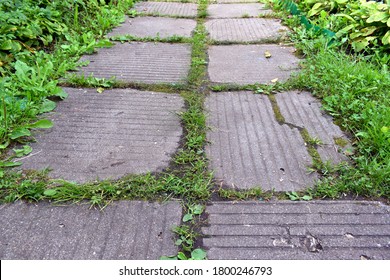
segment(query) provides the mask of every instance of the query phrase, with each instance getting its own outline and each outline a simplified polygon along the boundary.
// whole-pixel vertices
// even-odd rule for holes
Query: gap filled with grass
[[[280,1],[273,1],[275,8],[283,12],[284,20],[294,31],[291,35],[292,40],[305,58],[301,72],[287,84],[289,88],[307,90],[322,100],[323,108],[334,117],[336,123],[351,135],[354,150],[350,156],[352,163],[335,166],[324,164],[317,167],[324,176],[318,184],[309,191],[315,198],[339,198],[345,195],[351,195],[372,198],[390,198],[390,76],[387,65],[382,63],[370,56],[363,54],[353,54],[343,47],[342,42],[333,41],[330,45],[329,39],[311,29],[307,30],[301,26],[298,18],[288,15],[278,3]]]

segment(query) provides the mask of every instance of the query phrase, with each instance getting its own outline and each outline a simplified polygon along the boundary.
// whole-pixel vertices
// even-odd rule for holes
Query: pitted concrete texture
[[[198,5],[193,3],[189,3],[167,2],[140,2],[136,3],[134,7],[138,12],[147,14],[148,15],[174,16],[191,17],[196,17],[197,13],[197,9]]]
[[[208,6],[207,12],[209,18],[232,18],[253,17],[257,17],[260,15],[268,14],[272,12],[271,10],[267,10],[264,8],[264,4],[254,3],[250,3],[248,4],[228,4],[230,5],[222,4],[213,4]]]
[[[238,43],[242,42],[244,43],[277,40],[284,35],[287,29],[280,24],[280,20],[276,19],[250,18],[233,18],[231,19],[214,19],[210,20],[205,23],[206,28],[209,33],[209,38],[218,42],[234,42]]]
[[[37,143],[32,144],[35,153],[23,160],[22,169],[42,169],[48,167],[52,169],[49,176],[80,182],[97,179],[116,179],[128,174],[139,174],[149,172],[158,172],[168,167],[172,156],[178,147],[182,132],[179,118],[176,114],[183,110],[184,103],[180,95],[138,91],[129,89],[119,89],[107,90],[100,94],[94,89],[78,89],[66,88],[65,91],[70,94],[67,99],[59,103],[56,111],[52,116],[54,123],[53,128],[36,135]]]
[[[173,36],[191,37],[192,32],[196,26],[196,21],[191,19],[180,19],[160,17],[139,17],[135,18],[126,18],[125,22],[120,26],[116,28],[111,32],[107,35],[108,37],[122,35],[127,35],[127,34],[139,37],[154,37],[165,38]]]
[[[47,203],[29,204],[21,202],[0,205],[0,217],[3,222],[0,231],[0,259],[17,259],[40,260],[48,259],[65,260],[91,260],[104,259],[108,260],[129,259],[145,260],[150,259],[158,259],[164,255],[174,255],[178,253],[173,238],[172,227],[180,225],[182,209],[179,203],[173,202],[162,204],[137,201],[122,201],[109,204],[104,210],[91,209],[88,205],[53,206]]]
[[[317,148],[321,158],[324,161],[329,161],[335,164],[348,160],[346,156],[337,151],[343,147],[336,146],[335,139],[343,139],[343,142],[348,143],[348,139],[340,129],[339,127],[334,124],[332,118],[323,111],[321,109],[321,102],[313,97],[310,93],[294,91],[292,92],[286,92],[277,94],[276,99],[281,112],[285,119],[285,121],[299,127],[306,128],[312,138],[318,138],[322,143]],[[346,145],[350,147],[352,145]]]
[[[356,259],[390,259],[390,207],[377,202],[349,201],[328,201],[294,202],[279,201],[281,202],[215,202],[206,208],[209,226],[202,228],[202,233],[207,236],[203,240],[203,244],[207,250],[209,259],[301,259]]]
[[[191,54],[191,46],[187,44],[146,43],[137,42],[123,44],[117,43],[113,47],[105,49],[100,49],[96,54],[83,56],[81,60],[90,61],[89,65],[81,68],[79,75],[89,76],[92,75],[99,78],[110,78],[114,76],[117,80],[125,82],[156,83],[185,83],[190,68]]]
[[[298,129],[279,124],[275,119],[271,103],[265,95],[255,95],[250,92],[229,92],[225,93],[212,93],[206,100],[206,106],[208,115],[207,122],[211,129],[207,134],[207,138],[212,143],[205,148],[210,162],[210,168],[214,173],[215,178],[228,188],[247,189],[260,186],[264,190],[289,191],[303,189],[314,184],[317,175],[307,173],[307,168],[311,163],[311,158],[306,149]]]
[[[295,48],[276,45],[229,45],[225,46],[210,46],[208,51],[209,57],[209,67],[208,71],[211,81],[215,83],[220,83],[237,84],[242,85],[259,83],[270,84],[272,80],[284,81],[288,79],[291,73],[299,69],[299,60],[294,54]],[[271,53],[272,57],[266,59],[265,54],[266,50]]]

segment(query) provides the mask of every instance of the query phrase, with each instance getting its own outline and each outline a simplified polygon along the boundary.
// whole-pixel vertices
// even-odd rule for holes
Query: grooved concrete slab
[[[136,259],[144,260],[149,259],[158,259],[163,255],[170,255],[177,254],[177,248],[175,247],[171,227],[180,225],[182,211],[179,203],[173,202],[162,204],[137,201],[123,201],[110,204],[102,211],[92,209],[87,205],[53,206],[47,203],[29,204],[21,202],[0,205],[0,217],[3,222],[0,231],[0,259],[27,259],[32,260],[55,259],[59,260]]]
[[[316,178],[315,174],[307,174],[307,168],[311,163],[311,158],[307,151],[298,129],[279,124],[275,119],[272,107],[268,97],[261,95],[255,95],[250,92],[231,92],[227,93],[212,93],[206,100],[206,106],[208,115],[207,122],[211,129],[207,134],[207,138],[212,143],[205,148],[210,162],[210,168],[214,171],[215,178],[229,187],[234,187],[240,189],[247,189],[252,187],[259,186],[264,190],[288,191],[302,189],[313,184]]]
[[[76,89],[66,88],[65,90],[69,95],[68,99],[61,101],[52,117],[55,125],[52,129],[44,131],[36,136],[38,142],[32,144],[34,155],[24,158],[22,168],[27,169],[40,169],[48,167],[52,168],[51,176],[79,182],[84,182],[90,180],[111,178],[115,179],[131,173],[139,174],[149,172],[160,171],[168,166],[172,155],[178,147],[182,132],[179,117],[175,114],[184,109],[184,103],[180,95],[138,91],[129,89],[106,90],[101,95],[94,89]]]
[[[303,92],[293,91],[291,92],[286,92],[275,95],[281,112],[287,122],[307,129],[311,137],[320,139],[322,143],[317,149],[323,161],[330,161],[336,164],[347,160],[346,156],[337,151],[343,147],[336,146],[335,139],[342,139],[348,144],[348,139],[340,129],[339,127],[334,124],[332,118],[323,111],[321,109],[321,102],[313,97],[309,92]]]
[[[207,12],[209,18],[231,18],[252,17],[257,17],[260,15],[268,14],[273,11],[264,9],[265,4],[253,3],[251,4],[232,4],[228,5],[224,4],[213,4],[208,6]]]
[[[280,24],[280,20],[276,19],[252,18],[228,18],[226,19],[216,19],[210,20],[205,23],[206,28],[209,33],[210,39],[220,42],[257,42],[262,41],[277,40],[284,34],[287,29]]]
[[[120,81],[127,82],[158,83],[181,83],[185,82],[190,68],[191,54],[191,46],[187,44],[144,43],[137,42],[123,44],[117,43],[113,47],[105,49],[99,49],[97,54],[83,56],[82,60],[87,60],[91,62],[87,67],[82,67],[79,74],[87,76],[92,75],[99,78],[110,78],[114,76]]]
[[[156,37],[165,38],[173,36],[191,37],[191,32],[195,29],[196,25],[196,21],[191,19],[180,19],[160,17],[139,17],[135,18],[126,18],[125,22],[120,26],[116,28],[106,36],[126,35],[127,34],[133,35],[139,37]]]
[[[298,70],[299,59],[294,54],[295,48],[275,45],[228,45],[226,46],[210,46],[208,51],[209,57],[209,66],[208,71],[211,82],[222,83],[237,84],[241,85],[259,83],[271,83],[271,80],[277,78],[281,81],[287,80],[292,72]],[[267,50],[272,54],[272,58],[266,58],[264,54]]]
[[[142,13],[149,14],[165,16],[173,16],[192,17],[196,17],[197,13],[197,4],[189,3],[165,2],[139,2],[134,5],[134,7],[137,11]]]
[[[202,227],[202,233],[207,236],[202,241],[207,250],[209,259],[368,259],[390,259],[390,207],[377,202],[337,201],[290,202],[283,201],[277,202],[216,202],[206,208],[209,219],[209,227]]]

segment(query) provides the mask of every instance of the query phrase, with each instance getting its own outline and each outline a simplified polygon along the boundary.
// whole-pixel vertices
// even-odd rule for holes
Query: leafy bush
[[[97,0],[0,0],[0,7],[0,148],[0,161],[4,154],[4,150],[14,141],[23,142],[24,138],[31,135],[30,128],[47,128],[52,125],[47,121],[36,121],[38,115],[52,110],[56,107],[53,97],[64,98],[67,96],[58,85],[58,80],[67,71],[75,68],[80,55],[86,52],[91,53],[97,47],[106,47],[111,44],[106,40],[100,40],[108,29],[116,25],[124,19],[124,13],[133,5],[133,0],[113,0],[109,1]]]
[[[390,4],[375,1],[357,0],[348,1],[346,0],[302,0],[298,2],[299,8],[307,12],[307,16],[312,20],[322,25],[326,25],[332,28],[337,33],[337,37],[343,42],[348,42],[356,52],[364,51],[369,52],[374,52],[386,54],[390,54]]]

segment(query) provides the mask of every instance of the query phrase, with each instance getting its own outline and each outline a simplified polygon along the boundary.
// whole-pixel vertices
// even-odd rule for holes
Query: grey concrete
[[[110,78],[114,76],[117,80],[125,82],[158,83],[185,83],[190,68],[191,54],[191,46],[187,44],[146,43],[136,42],[122,44],[117,42],[112,48],[99,49],[96,54],[83,56],[81,60],[90,61],[89,65],[81,68],[79,75],[89,76],[92,75],[99,78]]]
[[[306,149],[298,129],[279,124],[275,119],[271,104],[266,95],[255,95],[250,92],[232,92],[228,93],[213,93],[205,99],[208,116],[207,123],[212,129],[207,133],[207,139],[212,143],[206,147],[207,156],[210,160],[210,169],[214,171],[215,178],[223,184],[231,188],[246,189],[259,186],[264,190],[289,191],[303,189],[314,184],[317,175],[307,173],[307,168],[311,163],[311,158]]]
[[[169,202],[164,204],[136,201],[122,201],[109,204],[103,211],[92,209],[87,205],[53,206],[47,203],[29,204],[21,202],[0,205],[0,218],[2,222],[0,229],[0,259],[17,259],[40,260],[48,259],[65,260],[91,260],[104,259],[108,260],[129,259],[145,260],[150,259],[158,259],[163,255],[173,255],[178,253],[173,238],[172,227],[180,224],[182,211],[179,202]]]
[[[334,139],[341,138],[348,143],[348,139],[338,126],[334,125],[332,118],[321,109],[321,101],[316,99],[309,92],[302,92],[294,91],[292,92],[288,92],[280,93],[276,95],[277,102],[282,114],[287,122],[303,128],[306,128],[312,138],[320,139],[322,143],[317,149],[323,161],[329,161],[336,164],[347,160],[346,156],[338,152],[338,150],[342,150],[343,147],[337,146]],[[344,149],[352,146],[349,144]]]
[[[109,37],[113,36],[124,35],[130,34],[139,37],[154,37],[165,38],[173,36],[191,37],[192,32],[196,26],[196,21],[191,19],[180,19],[161,17],[145,17],[129,18],[127,17],[124,23],[110,32],[107,36]]]
[[[277,79],[281,81],[287,80],[292,72],[299,70],[299,60],[294,54],[294,48],[276,45],[229,45],[225,46],[210,46],[208,50],[209,58],[209,67],[208,71],[211,81],[217,83],[225,83],[242,85],[260,83],[270,84],[272,80]],[[264,53],[268,51],[272,54],[272,58],[266,58]]]
[[[390,259],[390,207],[377,202],[351,201],[322,201],[302,202],[273,201],[269,202],[215,202],[206,208],[209,226],[202,227],[202,233],[207,236],[203,238],[203,245],[208,250],[208,259],[365,259]]]
[[[66,88],[69,98],[59,103],[56,111],[52,116],[55,126],[51,129],[36,134],[37,143],[32,144],[34,152],[23,160],[22,169],[40,169],[49,167],[54,170],[49,174],[55,178],[60,178],[80,182],[97,179],[119,178],[127,174],[136,174],[159,171],[169,166],[172,154],[176,152],[182,133],[179,117],[175,114],[183,110],[184,103],[180,95],[149,92],[144,92],[128,89],[107,90],[100,94],[94,89],[76,89]]]
[[[228,4],[230,5],[222,4],[213,4],[209,5],[207,10],[208,18],[231,18],[252,17],[257,17],[260,15],[268,14],[273,12],[264,8],[264,4],[256,3],[250,3],[248,4]]]
[[[205,25],[211,39],[217,42],[243,43],[260,42],[266,42],[279,40],[284,35],[287,29],[280,24],[280,20],[276,19],[252,18],[234,18],[228,19],[213,19],[206,22]]]
[[[166,2],[165,2],[139,2],[134,5],[134,7],[138,12],[147,14],[148,15],[174,16],[189,17],[196,17],[197,13],[197,4],[191,3]]]

